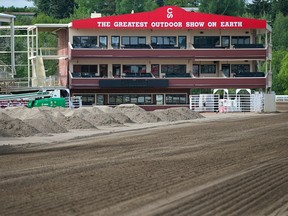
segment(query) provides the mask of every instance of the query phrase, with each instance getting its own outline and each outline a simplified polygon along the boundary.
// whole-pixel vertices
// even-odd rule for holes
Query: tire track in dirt
[[[203,185],[198,188],[187,191],[182,194],[177,194],[167,198],[150,206],[145,206],[139,210],[127,215],[136,215],[140,212],[144,215],[191,215],[195,216],[214,215],[253,215],[253,212],[249,214],[249,211],[253,210],[253,205],[261,200],[265,200],[270,193],[279,188],[285,189],[288,185],[288,159],[275,160],[272,162],[265,163],[265,165],[259,166],[234,176],[218,180],[214,182]],[[287,210],[285,206],[282,209]],[[259,212],[259,206],[257,208]]]
[[[287,118],[279,116],[263,116],[263,126],[261,131],[261,118],[255,123],[250,119],[232,122],[226,121],[202,125],[183,127],[172,130],[163,129],[163,137],[156,133],[148,133],[145,137],[139,136],[147,133],[134,133],[126,138],[110,138],[107,143],[104,138],[100,142],[92,141],[80,147],[66,148],[28,152],[6,155],[0,157],[0,184],[1,202],[3,215],[127,215],[127,213],[142,215],[169,215],[170,210],[177,215],[208,215],[217,211],[221,215],[225,211],[229,215],[237,211],[244,214],[251,212],[260,212],[259,207],[265,213],[284,213],[288,210],[282,202],[287,201],[286,191],[288,179],[286,141],[287,143]],[[225,127],[229,133],[228,137],[219,125]],[[156,136],[160,137],[161,143],[154,143]],[[267,133],[274,129],[278,130],[271,134]],[[272,196],[275,204],[270,204]],[[9,170],[10,164],[15,168]],[[198,144],[199,139],[204,142]],[[245,124],[251,124],[245,128]],[[277,121],[272,122],[276,117]]]

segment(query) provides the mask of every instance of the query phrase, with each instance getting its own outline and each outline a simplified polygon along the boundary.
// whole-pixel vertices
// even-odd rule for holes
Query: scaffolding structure
[[[39,47],[39,31],[48,32],[57,36],[57,31],[62,30],[68,31],[68,24],[40,24],[24,26],[14,26],[14,22],[9,26],[0,26],[0,40],[11,40],[11,50],[0,49],[0,54],[11,54],[11,64],[0,60],[0,79],[5,76],[5,79],[9,79],[9,91],[6,87],[6,92],[21,90],[25,88],[38,88],[58,86],[65,86],[60,83],[59,73],[56,72],[56,76],[46,76],[46,71],[44,62],[47,60],[54,60],[59,61],[68,59],[68,53],[61,51],[58,45],[59,43],[54,47]],[[24,67],[27,72],[27,77],[21,79],[17,78],[17,71],[20,67]],[[21,50],[14,50],[15,39],[18,40],[23,40],[22,46]],[[17,56],[24,55],[26,63],[19,63],[19,58],[14,58]],[[4,84],[2,84],[2,91],[3,89]],[[5,84],[7,88],[7,81]],[[0,85],[1,87],[1,80]]]

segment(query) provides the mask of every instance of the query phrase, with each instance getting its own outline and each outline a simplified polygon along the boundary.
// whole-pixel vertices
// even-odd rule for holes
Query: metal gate
[[[190,105],[190,109],[199,112],[256,112],[262,112],[264,108],[264,94],[260,93],[256,93],[254,94],[225,94],[220,96],[219,94],[210,94],[190,95],[189,97]]]
[[[198,95],[190,95],[189,97],[190,105],[190,109],[195,111],[198,112],[217,112],[219,109],[219,102],[220,96],[217,94],[202,94]]]

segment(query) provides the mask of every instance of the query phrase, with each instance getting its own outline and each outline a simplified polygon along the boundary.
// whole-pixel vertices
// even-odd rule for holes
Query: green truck
[[[44,106],[51,107],[66,107],[66,103],[65,98],[40,98],[42,99],[29,100],[28,105],[27,107],[29,108],[36,107],[40,107]]]
[[[70,97],[70,93],[69,89],[64,88],[60,88],[58,89],[51,89],[35,92],[26,93],[18,94],[0,95],[0,107],[2,108],[20,106],[26,106],[30,108],[37,107],[47,106],[48,107],[55,107],[78,108],[82,106],[82,102],[81,97]]]

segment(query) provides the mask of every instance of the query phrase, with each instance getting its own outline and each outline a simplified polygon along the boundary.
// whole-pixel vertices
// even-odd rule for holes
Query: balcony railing
[[[147,72],[148,73],[125,73],[119,76],[111,76],[113,75],[107,76],[108,75],[102,76],[95,74],[97,73],[77,72],[70,72],[71,79],[72,78],[113,78],[131,78],[135,79],[136,78],[138,79],[157,78],[151,73]],[[222,77],[227,78],[229,77],[226,76],[220,73],[210,74],[200,74],[200,76],[196,75],[192,75],[189,73],[180,73],[174,72],[176,73],[171,73],[163,74],[159,77],[156,77],[162,79],[186,78],[188,79],[191,78],[224,78]],[[229,78],[240,78],[240,77],[247,78],[254,78],[258,77],[259,78],[264,77],[266,76],[265,72],[237,72],[232,75]]]
[[[192,48],[195,49],[261,49],[265,48],[263,44],[233,44],[230,46],[207,44],[192,44]],[[188,49],[186,48],[171,44],[172,45],[158,44],[137,44],[133,45],[129,44],[131,45],[123,45],[119,46],[119,49]],[[72,44],[72,48],[77,49],[110,49],[107,47],[94,45],[92,44],[78,45],[80,44]],[[114,47],[113,49],[118,49]]]
[[[236,72],[234,75],[234,77],[265,77],[265,73],[263,72]]]

